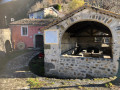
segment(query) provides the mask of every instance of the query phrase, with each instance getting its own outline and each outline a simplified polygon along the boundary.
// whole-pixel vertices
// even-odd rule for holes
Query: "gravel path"
[[[27,89],[29,88],[27,83],[26,82],[28,78],[32,77],[36,77],[34,74],[29,71],[29,69],[28,64],[31,59],[39,53],[38,51],[30,51],[32,52],[28,52],[22,55],[17,57],[12,60],[9,61],[6,65],[4,69],[0,74],[0,90],[4,90],[19,89]]]

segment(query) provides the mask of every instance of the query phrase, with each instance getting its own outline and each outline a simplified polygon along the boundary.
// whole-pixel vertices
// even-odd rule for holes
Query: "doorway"
[[[35,48],[38,48],[43,49],[44,47],[43,39],[43,35],[35,35]]]

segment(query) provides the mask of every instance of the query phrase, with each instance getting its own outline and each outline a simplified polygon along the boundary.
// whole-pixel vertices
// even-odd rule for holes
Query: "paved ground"
[[[17,57],[12,60],[11,60],[6,64],[5,68],[1,71],[0,76],[0,90],[4,90],[19,89],[25,89],[29,88],[27,82],[26,84],[27,79],[31,77],[35,77],[35,75],[29,71],[29,69],[28,64],[32,57],[36,56],[39,52],[37,51],[30,51],[32,52],[28,52],[23,55]]]
[[[42,90],[44,89],[48,90],[49,89],[70,90],[80,90],[80,89],[81,87],[78,88],[78,85],[82,85],[82,89],[81,90],[120,90],[120,86],[119,85],[112,88],[107,88],[103,86],[101,86],[98,84],[100,84],[111,81],[111,79],[99,79],[99,78],[95,80],[94,78],[94,80],[86,79],[81,80],[79,79],[71,80],[73,79],[69,80],[59,79],[43,77],[38,77],[29,71],[28,64],[31,59],[32,58],[38,54],[40,52],[34,51],[30,51],[32,52],[28,52],[23,55],[21,55],[11,60],[7,63],[5,67],[7,68],[4,68],[0,73],[0,90],[11,90],[16,89],[14,90],[18,89],[16,90],[23,89],[29,89],[28,83],[27,82],[28,78],[32,78],[33,80],[33,77],[36,81],[36,79],[40,80],[40,83],[47,82],[48,84],[48,86],[46,85],[41,88]],[[50,84],[51,82],[51,86]],[[96,85],[97,83],[98,85]],[[92,84],[94,85],[91,85]]]

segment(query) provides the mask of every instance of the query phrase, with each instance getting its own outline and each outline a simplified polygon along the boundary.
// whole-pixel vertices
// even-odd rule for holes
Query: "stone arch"
[[[115,31],[115,28],[113,28],[109,25],[111,24],[104,23],[104,21],[100,21],[95,19],[82,19],[78,20],[74,22],[68,24],[64,29],[64,30],[63,30],[60,29],[62,29],[64,28],[59,29],[62,31],[60,32],[62,32],[62,33],[60,37],[60,49],[61,47],[61,41],[64,34],[68,29],[69,28],[73,25],[80,22],[89,21],[93,21],[99,23],[103,25],[109,29],[112,35],[112,40],[113,38],[112,43],[113,43],[112,48],[112,52],[114,50],[117,52],[114,52],[113,57],[113,61],[115,61],[116,62],[119,58],[119,52],[116,48],[115,45],[116,47],[117,42],[115,42],[119,40],[118,39],[116,35],[117,35]],[[64,21],[67,22],[67,21],[68,20]],[[61,26],[64,27],[64,26],[65,25]],[[60,51],[60,53],[61,53],[61,52]]]
[[[102,22],[97,20],[91,19],[81,19],[83,20],[79,20],[70,24],[64,29],[60,38],[61,40],[62,36],[67,29],[73,25],[79,22],[90,21],[92,21],[97,22],[102,24],[108,28],[109,28],[109,29],[111,32],[113,38],[116,37],[114,33],[113,34],[114,30],[112,29],[111,28],[111,27],[105,23]]]
[[[97,59],[92,56],[92,60],[91,57],[87,56],[88,57],[84,57],[82,58],[81,56],[81,59],[76,57],[75,55],[75,57],[71,57],[71,53],[69,58],[69,52],[66,54],[68,54],[67,57],[63,55],[62,56],[62,51],[61,54],[60,60],[62,60],[66,61],[65,65],[66,63],[67,65],[67,60],[72,62],[74,64],[70,64],[72,65],[71,67],[75,65],[74,63],[79,62],[79,60],[82,62],[81,60],[84,59],[83,61],[85,60],[86,63],[83,64],[86,64],[84,65],[78,64],[78,66],[83,67],[85,67],[82,69],[80,68],[82,72],[84,72],[82,76],[82,74],[80,75],[79,76],[79,71],[79,67],[78,67],[74,69],[75,71],[73,71],[75,73],[72,73],[72,71],[68,73],[66,74],[62,74],[66,77],[75,77],[73,78],[81,76],[80,77],[84,76],[82,77],[87,77],[87,75],[93,76],[96,77],[107,77],[112,76],[116,74],[118,69],[117,64],[118,66],[118,61],[117,63],[118,58],[115,58],[115,56],[117,52],[113,52],[115,53],[114,55],[112,51],[112,56],[113,54],[112,58],[108,59],[109,58],[105,59],[107,58],[100,58],[102,57],[97,58]],[[70,24],[64,28],[65,29],[61,31],[62,35],[61,33],[60,39],[60,43],[59,46],[60,44],[60,49],[62,49],[62,39],[66,31],[74,25],[80,22],[87,22],[85,21],[89,22],[93,22],[92,21],[100,24],[106,27],[110,32],[112,36],[110,37],[114,40],[112,42],[112,46],[111,50],[113,51],[115,47],[116,49],[115,44],[116,44],[115,41],[116,39],[115,32],[113,32],[114,30],[110,28],[110,26],[102,22],[96,20],[88,19],[90,20],[84,19],[84,20],[80,20],[76,22]],[[104,71],[105,68],[104,68],[103,61],[101,61],[102,60],[104,60],[106,64],[108,61],[111,66],[112,63],[114,67],[116,65],[115,71],[117,71],[113,74],[112,72],[108,71],[105,70],[105,72],[107,72],[107,74],[104,73],[103,74],[101,68],[99,66],[95,66],[94,68],[100,68],[100,69],[94,71],[94,69],[93,70],[93,71],[89,73],[90,72],[83,71],[85,70],[83,69],[87,67],[85,65],[88,64],[88,67],[90,67],[88,61],[93,62],[94,62],[94,59],[96,63],[98,59],[99,61],[100,59],[101,65],[100,63],[101,66],[102,64],[104,69],[102,70]],[[97,73],[101,73],[100,75],[95,74]],[[78,72],[75,72],[77,69],[78,71]],[[64,47],[66,46],[64,45],[63,45]],[[108,73],[110,72],[110,74],[108,74]],[[71,75],[71,76],[69,75],[70,73]],[[66,67],[68,66],[63,66]],[[60,66],[62,66],[61,64]],[[76,75],[77,73],[78,75]],[[94,72],[94,75],[93,73]]]
[[[119,19],[119,15],[103,10],[91,7],[84,7],[77,10],[76,10],[62,18],[57,20],[54,23],[50,24],[48,27],[44,28],[49,30],[44,31],[48,33],[49,31],[52,32],[53,30],[56,31],[55,36],[57,36],[57,40],[60,42],[52,43],[45,43],[45,62],[54,64],[55,66],[55,68],[49,68],[49,72],[47,71],[45,72],[47,76],[48,75],[54,74],[56,76],[64,78],[84,78],[88,75],[95,77],[107,77],[114,76],[117,74],[119,65],[117,60],[119,60],[119,50],[120,40],[117,38],[120,38],[119,33],[120,33],[119,29],[120,31],[119,25],[120,27]],[[69,28],[75,24],[80,22],[84,22],[85,21],[92,21],[97,22],[108,28],[111,33],[112,39],[113,39],[112,43],[113,49],[112,47],[113,54],[113,58],[108,59],[100,58],[83,57],[66,57],[61,54],[61,41],[64,34],[68,29]],[[50,39],[54,40],[54,37]]]

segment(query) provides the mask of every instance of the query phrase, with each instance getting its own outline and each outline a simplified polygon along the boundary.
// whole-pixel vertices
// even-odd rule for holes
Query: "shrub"
[[[46,86],[48,83],[44,81],[41,81],[36,78],[35,79],[31,78],[30,79],[29,78],[27,82],[30,86],[30,88],[40,88]]]
[[[106,82],[105,87],[109,88],[114,86],[113,85],[110,81],[109,83],[107,83]]]
[[[58,4],[53,6],[56,10],[60,11],[61,10],[61,6],[62,5]]]
[[[69,7],[70,11],[73,10],[77,9],[79,7],[84,5],[85,4],[84,0],[73,0],[69,3]]]
[[[44,19],[54,18],[58,18],[52,15],[49,14],[45,16]]]

